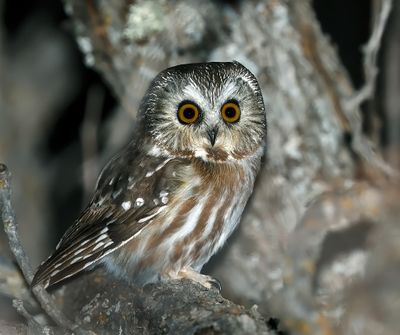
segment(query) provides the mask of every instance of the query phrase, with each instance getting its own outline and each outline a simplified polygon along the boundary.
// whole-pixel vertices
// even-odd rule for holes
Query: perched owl
[[[167,279],[189,278],[207,287],[216,283],[215,279],[199,273],[203,266],[223,245],[237,225],[247,201],[251,194],[264,150],[266,127],[266,115],[262,96],[257,80],[251,72],[238,62],[179,65],[162,71],[152,82],[141,104],[138,116],[137,134],[124,150],[111,159],[100,174],[92,200],[75,223],[67,231],[52,254],[37,270],[32,285],[42,284],[48,287],[99,263],[103,263],[111,272],[130,281],[141,284]]]

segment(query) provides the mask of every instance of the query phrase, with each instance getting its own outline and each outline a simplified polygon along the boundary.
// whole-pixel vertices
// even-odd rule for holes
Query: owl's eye
[[[222,117],[225,122],[232,123],[238,122],[240,118],[241,113],[239,105],[235,102],[227,102],[222,106],[221,113]]]
[[[198,120],[200,116],[200,112],[198,107],[192,103],[187,102],[189,103],[184,103],[179,107],[178,112],[178,118],[181,123],[186,124],[192,124]]]

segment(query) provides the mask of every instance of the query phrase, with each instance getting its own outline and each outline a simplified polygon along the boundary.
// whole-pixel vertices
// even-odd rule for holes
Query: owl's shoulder
[[[177,158],[155,152],[151,147],[129,145],[124,149],[112,158],[102,171],[99,177],[91,204],[100,206],[104,203],[110,202],[117,206],[121,205],[125,202],[127,206],[140,205],[144,202],[154,202],[157,206],[157,202],[162,200],[162,194],[172,192],[176,186],[174,181],[177,172],[190,163],[186,160],[181,158]]]

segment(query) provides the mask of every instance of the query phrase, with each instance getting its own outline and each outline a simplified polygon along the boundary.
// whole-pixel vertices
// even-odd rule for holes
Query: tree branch
[[[209,290],[189,280],[170,281],[138,287],[116,279],[99,268],[94,271],[75,278],[61,290],[57,293],[63,305],[65,313],[94,331],[98,334],[112,334],[116,333],[125,334],[182,334],[275,334],[269,330],[265,320],[258,312],[256,306],[249,310],[222,297],[216,288]]]
[[[5,232],[8,238],[10,248],[23,274],[28,285],[30,285],[33,278],[33,273],[32,268],[19,239],[17,228],[17,223],[16,218],[11,201],[11,192],[10,179],[11,175],[6,165],[0,163],[0,210]],[[69,321],[55,305],[51,297],[42,286],[38,285],[32,291],[43,309],[52,320],[59,326],[63,328],[75,331],[81,334],[86,334],[86,332],[77,331],[77,326]],[[17,304],[19,312],[24,312],[23,317],[28,312],[22,307],[22,301]]]
[[[350,110],[357,108],[365,101],[373,96],[375,90],[376,78],[378,73],[377,62],[378,54],[380,49],[382,38],[392,7],[392,0],[380,0],[378,5],[380,8],[377,14],[374,18],[372,33],[368,42],[363,48],[364,57],[363,64],[365,78],[365,82],[362,88],[351,97],[345,107]]]

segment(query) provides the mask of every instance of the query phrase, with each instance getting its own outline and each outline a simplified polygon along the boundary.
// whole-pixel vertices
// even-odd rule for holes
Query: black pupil
[[[187,107],[183,112],[183,114],[185,118],[190,120],[194,118],[196,114],[195,109],[191,107]]]
[[[237,112],[236,113],[236,109],[232,107],[229,107],[225,109],[225,114],[227,118],[233,118],[235,117]]]

